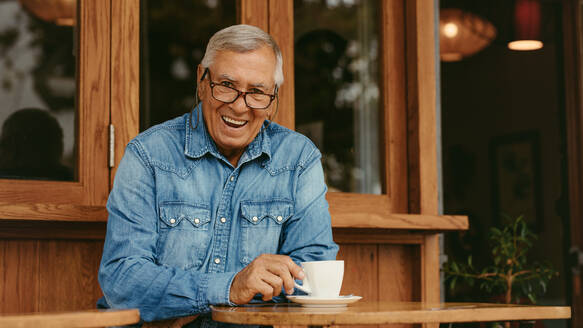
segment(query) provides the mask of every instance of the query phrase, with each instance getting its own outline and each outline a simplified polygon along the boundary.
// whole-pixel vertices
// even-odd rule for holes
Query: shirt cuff
[[[207,291],[207,300],[210,305],[223,304],[227,304],[231,306],[237,305],[231,302],[230,301],[230,288],[233,280],[236,274],[237,273],[230,272],[226,273],[215,273],[209,283]]]

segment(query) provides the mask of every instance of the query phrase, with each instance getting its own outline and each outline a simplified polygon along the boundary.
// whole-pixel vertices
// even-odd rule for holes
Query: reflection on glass
[[[141,0],[141,73],[140,129],[144,130],[153,125],[181,115],[191,110],[193,105],[196,85],[196,67],[200,63],[210,37],[221,28],[236,24],[236,0],[196,0],[192,1],[172,0]]]
[[[337,191],[380,194],[381,190],[379,155],[379,107],[378,60],[379,2],[367,0],[294,0],[295,82],[296,130],[310,137],[323,153],[323,163],[328,186],[331,191]]]
[[[0,2],[0,128],[0,179],[69,180],[75,180],[76,162],[76,143],[75,130],[76,60],[74,54],[74,12],[75,0],[64,1],[67,6],[60,6],[61,11],[45,7],[48,2],[23,0],[8,0]]]

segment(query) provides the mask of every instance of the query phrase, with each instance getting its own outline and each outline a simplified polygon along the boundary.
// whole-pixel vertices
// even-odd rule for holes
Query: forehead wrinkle
[[[226,73],[221,73],[223,74],[219,74],[219,79],[223,79],[228,80],[235,83],[239,83],[240,81],[236,78]],[[268,88],[265,82],[258,82],[256,83],[250,83],[246,86],[258,88],[262,88],[266,89]]]
[[[224,74],[220,74],[220,78],[226,79],[231,81],[236,82],[237,80],[237,79],[229,75],[230,74],[222,73]]]
[[[266,87],[264,83],[260,82],[258,83],[254,83],[250,84],[250,86],[255,87],[264,88]]]

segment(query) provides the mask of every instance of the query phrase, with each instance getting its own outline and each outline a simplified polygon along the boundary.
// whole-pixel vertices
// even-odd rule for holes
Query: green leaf
[[[542,280],[541,281],[540,279],[539,284],[541,287],[543,295],[547,290],[547,286],[546,281]]]
[[[452,290],[452,292],[455,288],[456,283],[457,279],[457,277],[453,277],[451,281],[450,282],[450,290]]]

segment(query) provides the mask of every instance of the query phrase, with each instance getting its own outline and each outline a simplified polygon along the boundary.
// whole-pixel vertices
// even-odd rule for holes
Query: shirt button
[[[199,224],[200,222],[201,221],[197,218],[195,218],[194,222],[196,223],[194,224]]]
[[[223,217],[223,218],[220,219],[221,222],[224,223],[228,220],[227,219]]]
[[[219,258],[215,258],[214,262],[217,264],[219,264],[221,262]]]
[[[252,221],[257,222],[258,221],[258,217],[254,216],[252,219]]]
[[[232,175],[230,178],[230,181],[234,181],[235,179],[234,175],[233,177]]]
[[[277,219],[277,221],[281,222],[283,220],[282,216],[278,216]]]
[[[170,223],[173,224],[177,221],[173,218],[171,220],[170,218]]]

